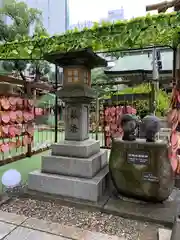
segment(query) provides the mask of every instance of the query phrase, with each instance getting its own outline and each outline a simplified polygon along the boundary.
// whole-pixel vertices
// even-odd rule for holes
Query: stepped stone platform
[[[60,143],[52,145],[52,152],[51,156],[46,156],[42,158],[42,166],[41,171],[34,171],[29,174],[28,184],[28,188],[32,190],[45,193],[86,200],[93,201],[97,202],[103,195],[106,189],[107,183],[108,168],[107,163],[107,150],[100,149],[100,142],[98,141],[88,139],[83,141],[68,141],[66,140]]]
[[[85,178],[91,178],[95,176],[101,169],[107,165],[107,151],[103,149],[100,150],[100,151],[87,158],[70,157],[64,156],[44,156],[42,160],[42,172],[45,173],[52,173],[57,174],[68,175]]]

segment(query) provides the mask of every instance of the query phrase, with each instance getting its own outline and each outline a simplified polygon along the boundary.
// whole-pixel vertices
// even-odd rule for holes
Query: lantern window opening
[[[80,80],[79,75],[80,77],[79,71],[76,69],[68,69],[67,72],[67,82],[70,83],[75,83],[79,81]]]
[[[73,72],[73,76],[76,77],[78,77],[79,73],[78,70],[74,70]]]
[[[79,77],[78,76],[74,76],[73,81],[74,82],[78,82],[79,81]]]
[[[72,83],[73,81],[73,77],[72,76],[68,76],[68,83]]]
[[[85,84],[89,84],[89,75],[87,71],[84,71],[84,82]]]
[[[73,74],[72,70],[69,70],[68,72],[68,76],[72,76]]]

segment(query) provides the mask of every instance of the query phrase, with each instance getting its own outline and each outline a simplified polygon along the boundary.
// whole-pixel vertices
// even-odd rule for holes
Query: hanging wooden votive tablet
[[[9,152],[10,148],[9,147],[9,143],[3,143],[1,146],[1,150],[4,154],[5,153]]]
[[[8,99],[5,97],[1,98],[0,102],[1,100],[1,105],[4,110],[8,110],[10,108],[10,104]]]
[[[17,98],[13,97],[9,97],[10,109],[13,111],[17,110],[16,109]]]
[[[1,119],[4,124],[8,124],[10,121],[10,119],[9,112],[1,112]]]
[[[17,115],[16,117],[16,112],[12,111],[9,112],[10,121],[13,123],[17,122],[16,121]]]
[[[22,123],[23,121],[23,115],[22,111],[18,110],[17,112],[16,110],[16,122],[18,123]]]
[[[16,136],[16,129],[14,125],[10,125],[12,126],[9,126],[8,133],[9,137],[12,138]]]
[[[18,109],[23,109],[23,99],[21,98],[17,98],[17,105]]]
[[[2,129],[3,137],[8,137],[9,130],[9,126],[7,125],[3,126],[2,125]]]

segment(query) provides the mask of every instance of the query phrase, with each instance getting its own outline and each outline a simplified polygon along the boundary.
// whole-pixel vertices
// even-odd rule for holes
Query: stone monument
[[[52,63],[63,67],[64,77],[63,85],[62,89],[57,92],[58,97],[65,102],[65,140],[56,144],[52,144],[52,152],[51,156],[44,156],[42,160],[42,167],[41,171],[35,171],[29,174],[28,186],[30,190],[34,190],[51,194],[57,194],[62,196],[93,201],[97,201],[102,196],[106,186],[106,177],[108,173],[107,158],[107,150],[100,149],[100,142],[89,138],[89,108],[90,102],[97,96],[91,86],[91,69],[95,67],[101,67],[107,65],[106,61],[98,56],[90,49],[84,49],[75,52],[57,53],[48,55],[44,58]]]
[[[145,139],[137,139],[136,141],[134,136],[132,139],[133,134],[129,140],[128,136],[122,138],[117,138],[112,140],[112,146],[109,163],[109,169],[111,178],[118,193],[123,195],[127,197],[134,198],[144,201],[155,202],[161,202],[167,199],[170,195],[173,189],[174,185],[174,177],[173,172],[170,161],[168,157],[168,144],[163,141],[156,141],[155,137],[157,132],[159,129],[159,123],[157,118],[153,116],[146,116],[143,122],[145,131]],[[132,131],[135,129],[135,123],[130,125]],[[127,125],[123,124],[122,127]],[[129,130],[129,133],[133,132]]]
[[[147,142],[156,142],[157,133],[160,131],[160,119],[157,117],[153,115],[149,115],[145,117],[144,117],[142,121],[142,128],[144,132],[145,136]]]
[[[138,117],[137,119],[136,115],[128,114],[124,114],[121,119],[121,124],[123,131],[123,135],[122,140],[132,141],[136,140],[138,127]]]

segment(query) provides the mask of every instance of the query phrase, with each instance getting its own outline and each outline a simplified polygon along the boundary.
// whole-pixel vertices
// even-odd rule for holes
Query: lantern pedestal
[[[106,177],[108,172],[107,161],[107,150],[100,150],[99,143],[98,141],[89,140],[85,140],[76,144],[72,142],[68,141],[63,142],[52,146],[52,155],[43,157],[42,162],[42,171],[35,171],[29,174],[29,179],[28,186],[30,190],[51,194],[60,195],[66,197],[74,198],[91,201],[97,202],[103,195],[106,189]],[[66,156],[61,156],[61,149],[64,154],[68,152]],[[70,156],[73,154],[75,156]]]
[[[106,190],[106,178],[108,173],[107,158],[107,150],[100,149],[100,142],[89,138],[89,108],[90,102],[97,96],[90,86],[90,70],[93,66],[93,59],[96,59],[95,64],[98,65],[98,60],[100,60],[100,65],[104,64],[104,60],[99,57],[90,51],[82,51],[76,60],[73,52],[62,55],[62,59],[58,54],[59,61],[59,65],[64,62],[63,66],[69,66],[64,68],[64,81],[63,88],[57,92],[57,96],[65,103],[65,140],[59,143],[52,145],[52,152],[51,156],[45,156],[42,160],[42,167],[41,171],[36,171],[29,174],[29,179],[28,186],[30,190],[59,195],[66,197],[81,199],[97,202]]]
[[[29,189],[41,192],[53,194],[97,202],[106,190],[106,177],[108,173],[107,160],[107,150],[100,149],[100,142],[89,138],[89,107],[88,100],[84,101],[79,99],[74,99],[73,103],[66,99],[67,100],[65,110],[65,140],[59,143],[52,145],[52,155],[43,157],[41,171],[30,172],[28,185]]]
[[[68,197],[75,198],[97,202],[103,195],[106,189],[106,177],[108,173],[107,160],[108,157],[106,149],[100,149],[100,142],[90,139],[80,141],[78,140],[65,140],[62,142],[52,145],[52,152],[51,156],[44,156],[42,159],[42,166],[41,171],[36,171],[29,174],[29,180],[28,185],[29,189],[41,192],[59,195]],[[70,139],[81,139],[86,138],[86,134],[81,134],[83,133],[82,129],[73,136],[73,133],[69,133],[67,128],[65,136]],[[69,123],[65,124],[68,125]]]

